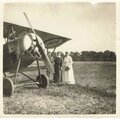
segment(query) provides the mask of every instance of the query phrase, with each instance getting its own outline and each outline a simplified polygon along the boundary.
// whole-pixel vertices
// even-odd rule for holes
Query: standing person
[[[70,54],[67,52],[66,51],[65,56],[63,61],[63,65],[62,76],[63,82],[70,84],[75,84],[75,82],[73,70],[72,63],[73,65],[72,57],[68,55]]]
[[[62,73],[61,75],[62,71],[61,73],[62,61],[63,63],[62,58],[60,52],[58,52],[56,58],[54,60],[54,73],[55,71],[53,80],[56,82],[61,82],[62,80]]]

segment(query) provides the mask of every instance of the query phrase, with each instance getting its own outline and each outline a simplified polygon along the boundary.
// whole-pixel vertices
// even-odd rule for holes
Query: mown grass
[[[52,74],[49,86],[47,89],[38,88],[36,85],[29,85],[21,87],[16,88],[15,91],[14,95],[10,97],[4,97],[4,113],[7,114],[115,114],[116,112],[116,64],[111,62],[110,63],[104,62],[77,62],[73,64],[73,65],[76,83],[75,85],[69,85],[61,83],[57,84],[53,83],[52,80]],[[26,72],[29,76],[36,77],[37,72],[35,70],[29,69],[33,71],[28,71]],[[22,83],[28,80],[28,79],[22,76],[19,76],[18,83]]]

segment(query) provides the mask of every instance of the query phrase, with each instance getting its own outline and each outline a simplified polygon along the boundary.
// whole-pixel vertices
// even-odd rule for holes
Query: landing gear
[[[37,62],[38,74],[36,81],[37,82],[38,82],[37,86],[40,88],[40,87],[45,88],[47,88],[47,84],[48,86],[49,81],[47,76],[40,73],[40,68],[38,59],[35,61]]]
[[[23,86],[19,84],[19,85],[16,84],[17,76],[18,78],[18,73],[20,73],[28,78],[34,82],[35,83],[27,83],[30,84],[36,84],[40,89],[40,87],[43,88],[47,88],[47,87],[49,83],[48,77],[45,75],[41,74],[40,69],[38,58],[37,60],[36,58],[38,71],[38,75],[36,79],[36,80],[32,78],[20,71],[20,67],[22,59],[22,56],[25,54],[22,54],[19,59],[18,62],[15,74],[15,78],[13,82],[10,78],[7,78],[5,73],[4,72],[3,85],[3,96],[6,97],[10,97],[14,92],[14,87],[17,88],[15,87],[21,86]]]
[[[40,87],[44,88],[48,88],[47,87],[49,83],[48,78],[46,75],[40,74],[42,75],[38,75],[36,81],[36,82],[40,83],[36,85],[39,87],[40,89]]]
[[[14,90],[14,86],[12,80],[9,78],[4,78],[3,81],[3,96],[8,97],[9,97],[13,94]]]

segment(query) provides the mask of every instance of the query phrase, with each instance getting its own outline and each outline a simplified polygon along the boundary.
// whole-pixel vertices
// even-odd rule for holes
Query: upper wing
[[[72,40],[69,38],[64,37],[57,35],[56,35],[42,31],[38,30],[35,29],[36,34],[42,39],[44,43],[46,48],[53,48],[57,47],[61,45],[69,40]],[[32,32],[31,28],[18,25],[12,23],[4,22],[3,25],[4,28],[2,29],[4,30],[3,33],[3,37],[6,38],[7,38],[7,37],[9,33],[9,30],[12,26],[15,32],[16,30],[16,35],[17,35],[23,32],[24,31],[28,32]]]

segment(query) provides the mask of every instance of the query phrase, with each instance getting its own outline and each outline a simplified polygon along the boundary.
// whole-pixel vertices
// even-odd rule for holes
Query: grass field
[[[63,84],[62,83],[56,84],[52,82],[52,74],[49,86],[47,89],[38,88],[36,85],[28,85],[16,88],[14,94],[10,97],[4,97],[4,113],[7,114],[115,114],[116,112],[116,66],[115,62],[74,62],[73,66],[76,83],[75,85],[71,85]],[[35,69],[34,63],[31,67],[29,67],[25,73],[32,77],[36,78],[37,72]],[[24,84],[30,80],[20,75],[19,74],[18,83],[24,83]],[[45,73],[44,69],[42,72]]]

